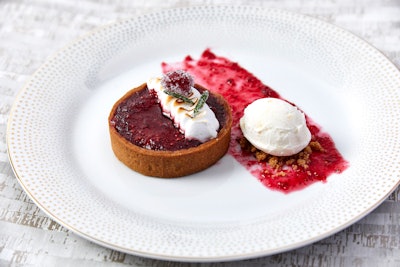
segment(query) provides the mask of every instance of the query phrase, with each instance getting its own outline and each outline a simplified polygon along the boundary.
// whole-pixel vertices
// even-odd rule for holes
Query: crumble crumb
[[[310,148],[314,151],[324,152],[324,149],[318,141],[311,141],[309,145]]]
[[[266,159],[268,156],[268,154],[262,151],[255,149],[255,151],[255,156],[258,161],[262,161]],[[253,152],[252,150],[250,151],[254,153],[254,151]]]
[[[286,173],[283,171],[281,171],[277,173],[276,176],[282,176],[282,177],[286,176]]]
[[[310,155],[314,152],[323,152],[325,151],[321,144],[317,141],[311,141],[303,150],[296,154],[291,156],[287,156],[281,157],[271,155],[260,150],[255,147],[244,137],[239,139],[239,143],[242,150],[250,153],[254,155],[258,162],[266,162],[275,172],[274,176],[285,176],[286,174],[283,168],[290,168],[295,171],[300,169],[300,168],[305,170],[309,168],[310,159]],[[310,175],[309,171],[306,172]]]
[[[274,156],[270,156],[269,161],[268,159],[268,164],[272,167],[270,168],[274,168],[274,169],[278,167],[279,166],[279,162],[278,157]]]

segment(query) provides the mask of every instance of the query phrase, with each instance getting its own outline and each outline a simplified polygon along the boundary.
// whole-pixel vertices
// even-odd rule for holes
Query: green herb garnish
[[[203,107],[207,100],[209,96],[209,92],[208,91],[204,91],[201,95],[198,102],[197,103],[194,109],[193,113],[193,117],[195,117],[200,111],[202,107]]]
[[[193,105],[195,103],[192,100],[181,94],[168,90],[164,90],[163,92],[169,95],[179,99],[185,102]]]

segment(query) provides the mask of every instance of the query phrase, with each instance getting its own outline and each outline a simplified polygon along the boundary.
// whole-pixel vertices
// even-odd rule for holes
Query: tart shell
[[[184,176],[201,171],[211,166],[224,156],[228,150],[231,136],[232,117],[231,110],[226,100],[220,95],[210,91],[210,95],[216,98],[218,103],[222,106],[225,112],[225,122],[222,122],[223,127],[219,130],[217,137],[210,140],[195,147],[173,151],[162,151],[146,149],[136,145],[130,142],[117,132],[111,121],[119,105],[133,94],[147,88],[146,82],[138,87],[130,90],[121,98],[115,103],[111,111],[108,119],[111,144],[114,153],[118,159],[131,169],[144,175],[163,178],[172,178]],[[196,84],[194,87],[198,89],[206,89],[201,86]]]

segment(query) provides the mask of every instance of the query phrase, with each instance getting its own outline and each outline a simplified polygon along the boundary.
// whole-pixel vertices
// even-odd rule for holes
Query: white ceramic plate
[[[48,60],[33,76],[19,94],[10,114],[7,135],[9,157],[20,184],[35,203],[57,222],[83,237],[102,245],[125,252],[154,258],[185,261],[216,261],[241,259],[262,256],[293,249],[316,241],[333,234],[360,219],[380,204],[399,185],[400,163],[400,73],[381,53],[355,36],[339,28],[312,18],[283,11],[248,7],[198,7],[186,9],[175,9],[122,21],[95,31],[71,44]],[[284,194],[267,189],[230,156],[225,156],[218,164],[203,172],[185,178],[168,180],[144,177],[128,169],[115,158],[110,147],[107,124],[107,116],[114,102],[129,89],[144,82],[147,78],[161,73],[160,62],[180,61],[189,54],[197,58],[205,48],[239,63],[277,91],[285,98],[297,104],[333,137],[339,149],[351,165],[343,174],[330,176],[327,183],[318,183],[298,192]]]

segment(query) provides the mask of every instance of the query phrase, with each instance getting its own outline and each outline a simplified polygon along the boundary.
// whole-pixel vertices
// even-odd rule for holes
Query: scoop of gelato
[[[311,134],[306,124],[305,114],[296,107],[285,101],[275,98],[263,98],[255,101],[246,107],[243,116],[240,121],[240,127],[245,137],[252,145],[268,154],[276,156],[289,156],[298,153],[308,145],[311,139]]]

